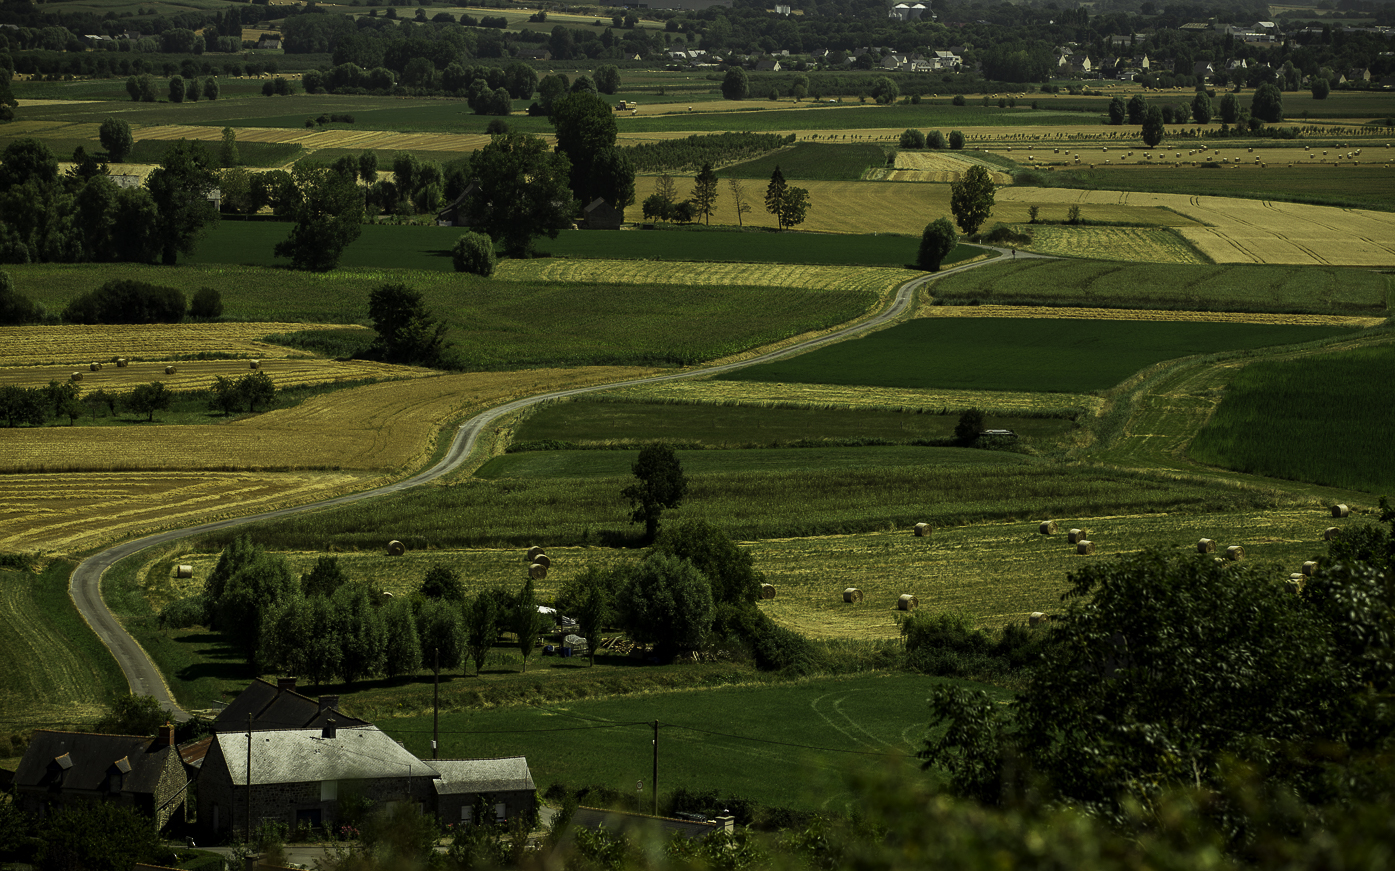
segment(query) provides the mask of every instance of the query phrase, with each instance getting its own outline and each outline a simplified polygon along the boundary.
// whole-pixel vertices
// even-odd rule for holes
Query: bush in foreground
[[[493,274],[497,261],[493,243],[490,238],[478,233],[469,232],[462,235],[452,248],[452,258],[455,270],[487,277]]]

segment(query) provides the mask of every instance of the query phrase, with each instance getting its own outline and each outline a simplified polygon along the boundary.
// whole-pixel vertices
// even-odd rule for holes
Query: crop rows
[[[951,304],[978,302],[1011,305],[1055,304],[1068,306],[1264,312],[1380,315],[1386,310],[1388,277],[1368,270],[1298,266],[1158,264],[1073,260],[1004,262],[940,279],[930,289],[936,300]]]
[[[165,361],[132,362],[123,368],[109,362],[99,371],[92,372],[87,364],[62,366],[28,366],[0,369],[0,385],[43,386],[52,380],[67,381],[75,371],[83,375],[79,385],[81,394],[102,388],[109,392],[129,390],[140,384],[159,381],[172,390],[207,390],[218,376],[236,378],[249,374],[250,364],[245,360],[196,360],[173,363],[176,369],[175,374],[165,374]],[[434,374],[431,370],[367,361],[339,361],[320,359],[291,359],[282,358],[261,360],[259,371],[267,374],[278,388],[370,379],[403,379]]]
[[[534,260],[506,261],[499,270],[498,276],[511,281],[616,284],[691,285],[797,288],[816,291],[850,291],[880,295],[888,293],[917,273],[907,270],[878,267],[807,266],[780,264],[710,263],[601,260],[562,260],[543,258]]]
[[[969,168],[974,165],[981,165],[987,168],[994,183],[1000,185],[1011,184],[1012,178],[997,167],[982,160],[960,153],[950,154],[935,150],[919,151],[898,151],[895,156],[894,170],[887,178],[892,181],[912,181],[948,183],[960,181]]]
[[[766,407],[793,407],[910,410],[948,410],[956,413],[968,408],[977,408],[994,415],[1041,415],[1074,414],[1081,409],[1096,410],[1102,401],[1097,397],[1087,394],[901,388],[770,382],[719,381],[703,379],[665,382],[609,391],[608,395],[643,401]]]
[[[260,341],[265,335],[304,329],[311,325],[293,323],[202,323],[115,325],[79,325],[0,327],[0,367],[47,365],[84,366],[93,361],[105,363],[118,356],[133,360],[148,359],[170,360],[186,355],[215,354],[265,359],[284,358],[295,352],[284,347]],[[316,328],[357,329],[356,325],[315,324]]]
[[[1070,227],[1043,226],[1031,228],[1032,240],[1030,248],[1037,252],[1059,256],[1119,260],[1135,263],[1207,263],[1193,247],[1177,235],[1177,231],[1166,228],[1103,227]]]
[[[1385,318],[1331,315],[1246,312],[1227,312],[1155,309],[1135,309],[981,304],[975,305],[943,305],[920,308],[915,317],[1000,318],[1084,319],[1159,322],[1182,321],[1217,323],[1288,325],[1295,326],[1326,326],[1364,328],[1379,326]]]

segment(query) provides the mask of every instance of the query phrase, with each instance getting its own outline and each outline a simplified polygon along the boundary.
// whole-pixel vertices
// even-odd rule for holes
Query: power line
[[[832,748],[778,741],[772,739],[718,732],[685,725],[668,723],[661,723],[661,725],[671,728],[697,732],[704,734],[760,743],[825,752],[845,753],[850,754],[884,757],[891,754],[884,752],[870,751],[841,748]]]

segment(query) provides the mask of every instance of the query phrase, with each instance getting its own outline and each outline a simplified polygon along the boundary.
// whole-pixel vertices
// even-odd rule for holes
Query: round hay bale
[[[901,611],[914,611],[918,606],[918,598],[909,594],[901,594],[898,600],[897,609]]]
[[[89,371],[95,372],[99,371],[104,367],[101,363],[93,361],[89,365]]]
[[[1305,576],[1312,576],[1318,567],[1318,563],[1315,561],[1305,561],[1302,565],[1301,574]]]
[[[176,566],[175,573],[175,578],[185,579],[193,578],[193,566],[186,564],[180,564]]]
[[[1332,540],[1339,537],[1341,530],[1337,527],[1329,527],[1324,531],[1323,538],[1325,540]]]
[[[1046,620],[1046,615],[1042,612],[1032,612],[1029,616],[1029,625],[1034,627],[1039,625]]]
[[[544,566],[546,568],[550,568],[550,558],[545,554],[538,554],[532,561],[532,563]]]
[[[249,368],[253,370],[258,370],[260,366],[260,359],[253,359],[249,361]]]
[[[1294,595],[1300,594],[1303,586],[1301,580],[1297,580],[1290,578],[1286,583],[1286,588],[1288,592]]]
[[[923,522],[915,524],[914,533],[916,537],[927,537],[932,533],[933,527],[928,523]]]
[[[169,375],[174,375],[177,371],[177,367],[171,365],[167,365],[164,370],[164,374]]]
[[[1078,528],[1073,528],[1068,531],[1068,543],[1075,544],[1086,538],[1086,531]]]
[[[1207,538],[1203,538],[1198,541],[1197,550],[1200,554],[1214,553],[1216,549],[1215,541]]]
[[[1226,558],[1231,561],[1238,561],[1243,560],[1245,554],[1243,546],[1236,545],[1227,547],[1226,552]]]
[[[529,568],[529,578],[536,580],[546,579],[548,567],[539,563],[532,563]]]
[[[1076,552],[1080,555],[1089,555],[1095,553],[1095,544],[1091,541],[1082,539],[1076,542]]]
[[[770,600],[776,598],[776,587],[770,584],[761,584],[760,596],[762,600]]]
[[[122,359],[118,356],[113,356],[109,362],[116,364]]]
[[[389,591],[383,591],[381,596],[385,599],[394,599],[394,594]]]
[[[83,380],[83,373],[75,371],[70,376],[70,380],[76,382]]]
[[[848,587],[843,592],[843,601],[846,603],[859,603],[863,601],[864,597],[863,593],[859,588]]]
[[[388,544],[388,554],[392,556],[400,556],[404,554],[406,549],[405,545],[400,540],[391,540]]]
[[[534,561],[536,557],[544,553],[544,549],[540,546],[532,546],[527,552],[527,558],[530,563]]]
[[[1039,528],[1040,535],[1051,535],[1055,534],[1057,530],[1057,526],[1055,521],[1048,520],[1040,523]]]
[[[115,363],[118,368],[126,368],[128,365],[128,361],[124,358],[119,357],[115,359]]]
[[[1350,510],[1348,506],[1344,504],[1336,504],[1331,507],[1331,516],[1335,518],[1345,518],[1349,516]]]

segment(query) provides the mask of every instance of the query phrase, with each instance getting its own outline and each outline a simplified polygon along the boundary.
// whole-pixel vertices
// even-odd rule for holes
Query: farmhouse
[[[296,692],[297,679],[293,677],[279,678],[275,685],[261,679],[254,680],[238,697],[213,720],[213,729],[215,733],[253,729],[320,729],[331,717],[343,728],[368,725],[367,721],[351,717],[338,710],[339,696],[321,696],[317,701]]]
[[[472,211],[472,205],[479,193],[479,186],[477,182],[471,181],[459,195],[442,209],[436,216],[436,223],[440,226],[472,226],[473,222]]]
[[[42,730],[35,731],[13,779],[19,808],[41,816],[56,808],[76,802],[118,801],[151,818],[157,831],[177,817],[182,820],[188,782],[174,739],[174,727],[166,724],[155,739],[138,736],[77,733]]]
[[[585,229],[596,229],[619,230],[624,220],[624,211],[613,207],[603,198],[598,198],[583,208],[584,225]]]

